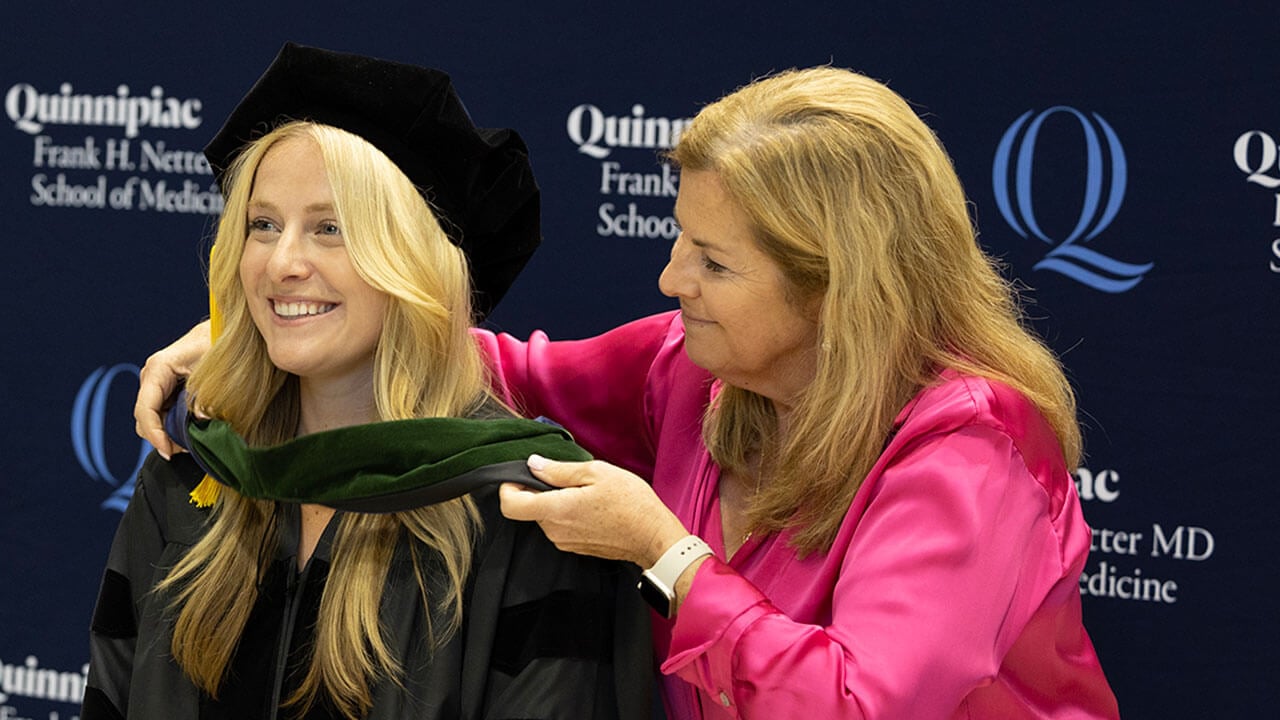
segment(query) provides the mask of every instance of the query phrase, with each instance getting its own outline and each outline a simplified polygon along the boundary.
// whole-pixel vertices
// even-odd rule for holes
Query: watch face
[[[672,598],[661,588],[646,577],[642,576],[637,586],[642,598],[658,612],[663,618],[669,618]]]

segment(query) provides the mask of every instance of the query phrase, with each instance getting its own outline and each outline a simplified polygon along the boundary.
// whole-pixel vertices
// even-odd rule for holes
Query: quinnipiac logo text
[[[638,238],[674,240],[681,230],[670,212],[670,205],[678,193],[679,173],[665,160],[654,166],[655,151],[673,147],[691,119],[648,115],[645,106],[639,103],[632,104],[630,115],[608,115],[594,104],[582,103],[570,110],[566,123],[567,135],[579,152],[600,162],[598,193],[608,198],[598,206],[595,230],[600,237]],[[617,149],[651,151],[638,154],[647,162],[644,166],[628,167],[630,160],[608,159]]]
[[[1054,106],[1037,114],[1032,109],[1018,117],[1003,134],[995,153],[992,176],[994,194],[999,211],[1011,228],[1024,238],[1035,238],[1052,247],[1033,269],[1054,271],[1097,290],[1110,293],[1120,293],[1132,289],[1155,263],[1136,264],[1117,260],[1084,245],[1098,237],[1113,221],[1122,205],[1127,183],[1127,164],[1123,148],[1113,128],[1097,113],[1086,114],[1068,106]],[[1032,180],[1039,135],[1046,120],[1056,114],[1065,114],[1078,121],[1083,131],[1085,162],[1085,172],[1083,200],[1078,219],[1070,230],[1053,235],[1042,227],[1035,211]]]
[[[1238,137],[1233,148],[1233,157],[1237,168],[1245,174],[1247,182],[1274,192],[1274,213],[1271,221],[1272,227],[1280,227],[1280,175],[1272,174],[1280,169],[1280,144],[1273,135],[1260,130],[1246,131]],[[1269,268],[1271,273],[1280,273],[1280,238],[1275,238],[1270,241],[1270,259]]]
[[[37,135],[45,130],[46,125],[122,127],[127,138],[137,137],[141,127],[196,129],[202,124],[202,101],[197,98],[182,99],[169,96],[161,86],[153,86],[147,95],[134,95],[127,85],[119,85],[114,94],[93,95],[75,92],[71,84],[63,82],[56,93],[45,93],[28,83],[14,84],[5,94],[4,105],[6,114],[16,128],[30,135]]]
[[[115,380],[122,376],[139,378],[139,367],[129,364],[118,364],[110,367],[100,367],[93,371],[82,384],[75,398],[70,421],[70,433],[75,456],[81,467],[91,477],[110,486],[113,490],[100,506],[104,509],[125,510],[133,493],[136,475],[153,446],[142,440],[133,465],[126,467],[123,473],[116,473],[108,462],[107,454],[108,398]],[[128,418],[125,414],[119,421],[127,425]],[[136,383],[127,391],[136,392]],[[110,423],[116,424],[114,416]]]

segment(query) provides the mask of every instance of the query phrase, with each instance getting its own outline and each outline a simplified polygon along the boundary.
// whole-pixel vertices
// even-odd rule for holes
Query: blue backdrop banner
[[[520,336],[540,327],[556,338],[579,337],[672,305],[655,284],[677,230],[671,213],[679,177],[661,157],[701,105],[771,70],[830,63],[885,81],[913,103],[951,152],[970,198],[981,241],[1023,289],[1031,321],[1063,358],[1079,395],[1088,457],[1075,474],[1095,543],[1080,585],[1087,624],[1126,718],[1271,717],[1280,705],[1280,625],[1269,580],[1278,574],[1271,510],[1280,505],[1274,458],[1280,412],[1280,99],[1276,55],[1280,5],[1178,3],[1144,11],[1115,3],[1021,4],[807,3],[797,8],[720,3],[564,4],[554,9],[526,3],[312,3],[298,8],[161,3],[103,4],[50,0],[5,6],[0,57],[0,203],[12,252],[0,268],[5,307],[0,464],[0,718],[75,718],[86,672],[88,625],[105,556],[147,445],[134,436],[131,409],[142,361],[206,313],[202,260],[222,202],[200,149],[285,40],[439,67],[449,72],[479,125],[517,127],[529,144],[544,196],[544,245],[489,323]]]

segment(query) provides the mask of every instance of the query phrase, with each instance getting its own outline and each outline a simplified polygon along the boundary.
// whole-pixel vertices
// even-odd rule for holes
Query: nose
[[[696,283],[692,271],[693,256],[690,254],[693,249],[684,239],[682,232],[673,244],[668,262],[660,274],[658,282],[660,291],[666,296],[675,298],[690,297],[696,295]]]
[[[307,239],[304,233],[286,226],[272,245],[266,268],[270,277],[276,281],[305,278],[310,274],[312,266]]]

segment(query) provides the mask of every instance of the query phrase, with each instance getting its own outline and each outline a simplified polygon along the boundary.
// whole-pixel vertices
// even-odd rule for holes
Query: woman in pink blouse
[[[633,562],[645,570],[640,588],[656,607],[654,634],[669,717],[681,718],[1115,718],[1118,709],[1081,621],[1078,583],[1091,539],[1070,476],[1081,451],[1073,394],[1054,355],[1022,327],[1012,292],[977,245],[958,178],[939,142],[902,99],[879,83],[842,69],[816,68],[762,79],[704,108],[685,131],[671,157],[682,169],[676,216],[683,228],[658,285],[680,303],[680,311],[639,320],[587,341],[549,342],[540,332],[527,341],[476,331],[499,386],[526,413],[554,418],[602,460],[568,464],[530,458],[535,475],[562,489],[539,493],[504,486],[503,511],[511,518],[537,521],[561,549]],[[201,352],[197,332],[148,360],[138,412],[139,434],[167,450],[155,410],[177,372]]]

